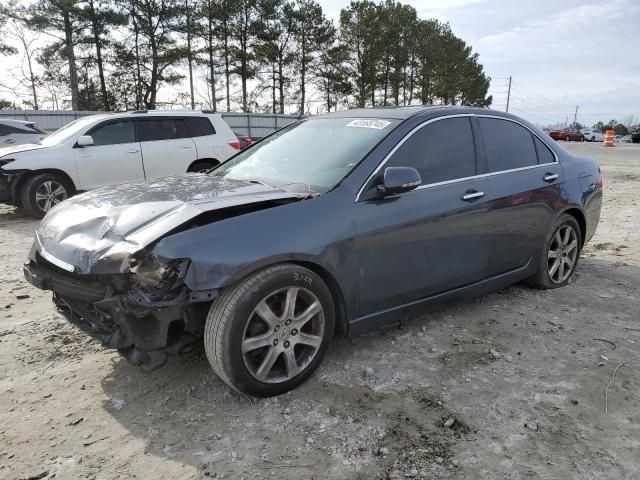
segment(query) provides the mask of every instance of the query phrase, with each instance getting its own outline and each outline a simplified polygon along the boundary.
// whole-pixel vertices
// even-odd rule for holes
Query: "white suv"
[[[0,202],[22,206],[32,215],[41,217],[52,207],[75,193],[115,184],[208,170],[238,152],[241,144],[221,116],[208,111],[137,111],[133,112],[95,115],[77,119],[36,144],[0,149]]]
[[[585,140],[593,142],[598,141],[603,141],[604,137],[603,133],[599,129],[593,128],[584,128],[579,131],[583,134]]]

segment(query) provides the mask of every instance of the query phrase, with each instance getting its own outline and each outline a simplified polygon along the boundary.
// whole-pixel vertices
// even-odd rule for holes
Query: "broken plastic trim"
[[[130,272],[133,273],[136,281],[141,287],[148,289],[171,288],[177,285],[180,280],[185,276],[188,267],[190,263],[190,259],[174,259],[164,263],[159,260],[152,252],[147,252],[143,251],[143,255],[133,256],[130,260]]]

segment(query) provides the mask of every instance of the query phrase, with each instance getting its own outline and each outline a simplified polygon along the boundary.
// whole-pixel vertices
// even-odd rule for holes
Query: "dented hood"
[[[66,270],[81,273],[114,273],[127,271],[130,255],[205,212],[267,201],[296,198],[301,195],[257,183],[241,180],[232,180],[203,174],[162,178],[156,181],[125,184],[100,189],[76,196],[64,202],[49,212],[42,221],[36,233],[36,248],[45,259]]]

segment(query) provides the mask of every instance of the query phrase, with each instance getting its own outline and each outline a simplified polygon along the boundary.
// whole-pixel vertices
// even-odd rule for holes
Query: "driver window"
[[[99,127],[94,131],[90,133],[93,139],[93,145],[96,146],[131,143],[135,142],[134,122],[126,119],[125,121],[113,122]]]
[[[403,166],[416,168],[420,174],[424,185],[474,176],[476,172],[475,149],[470,121],[468,117],[460,117],[440,120],[430,123],[418,130],[402,144],[389,161],[386,166]]]

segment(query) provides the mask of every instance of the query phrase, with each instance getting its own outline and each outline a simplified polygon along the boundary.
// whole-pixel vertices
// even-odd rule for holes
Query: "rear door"
[[[491,240],[489,274],[494,275],[524,267],[537,254],[542,251],[544,239],[555,217],[555,212],[561,201],[562,170],[553,153],[539,137],[524,126],[509,119],[494,117],[479,117],[473,120],[477,122],[482,147],[481,168],[484,173],[482,189],[486,194],[487,217],[493,226],[490,233]]]
[[[98,187],[134,181],[145,180],[140,146],[135,137],[135,125],[133,120],[127,119],[104,121],[84,133],[93,137],[93,145],[82,147],[74,147],[74,156],[81,189],[86,190]]]
[[[215,148],[216,144],[216,131],[210,120],[205,117],[195,116],[189,117],[188,115],[184,120],[188,136],[192,139],[196,147],[197,155],[198,159],[213,159],[220,160]]]
[[[151,117],[137,119],[138,135],[142,151],[142,156],[146,179],[152,179],[186,173],[189,166],[198,158],[195,144],[188,134],[183,117]]]
[[[355,205],[356,241],[358,270],[359,316],[363,316],[408,303],[484,279],[488,263],[490,226],[487,220],[480,182],[475,176],[477,172],[473,134],[469,117],[439,119],[416,130],[400,145],[380,171],[382,176],[385,167],[398,166],[415,167],[420,173],[423,185],[415,190],[387,198],[365,197]]]

